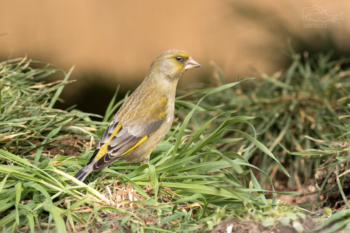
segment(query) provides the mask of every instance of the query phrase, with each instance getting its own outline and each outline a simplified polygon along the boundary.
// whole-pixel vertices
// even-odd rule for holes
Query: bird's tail
[[[78,171],[74,177],[80,181],[82,182],[92,171],[92,166],[90,165],[86,165],[79,171]]]

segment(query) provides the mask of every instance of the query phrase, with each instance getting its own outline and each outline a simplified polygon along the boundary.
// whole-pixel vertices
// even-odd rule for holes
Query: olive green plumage
[[[99,171],[112,163],[118,159],[131,162],[148,162],[151,153],[159,142],[162,140],[169,130],[172,124],[174,116],[174,105],[177,83],[182,74],[187,70],[192,68],[201,67],[187,53],[179,50],[169,50],[160,55],[152,64],[148,74],[141,84],[125,102],[119,110],[101,138],[95,151],[90,160],[74,177],[81,181],[92,171]]]

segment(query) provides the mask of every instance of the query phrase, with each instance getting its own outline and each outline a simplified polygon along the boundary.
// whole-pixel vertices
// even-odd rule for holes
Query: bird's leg
[[[141,162],[141,166],[145,164],[149,164],[150,158],[150,154],[152,153],[149,153],[147,157],[147,158],[142,161]],[[148,186],[147,184],[146,190],[148,190],[152,189],[152,187],[150,183]],[[148,167],[144,170],[147,172],[149,172],[149,167]],[[147,179],[150,179],[150,177],[147,177]]]
[[[141,162],[141,166],[145,164],[149,164],[150,158],[150,156],[147,157],[147,158],[142,161]],[[149,167],[148,167],[144,170],[149,171]]]
[[[144,156],[145,159],[141,161],[141,166],[145,164],[149,164],[150,158],[150,156],[155,147],[154,147],[150,149],[145,157]],[[149,170],[149,168],[146,169]]]
[[[146,156],[148,157],[142,161],[141,162],[141,166],[145,164],[149,164],[150,158],[150,156]]]

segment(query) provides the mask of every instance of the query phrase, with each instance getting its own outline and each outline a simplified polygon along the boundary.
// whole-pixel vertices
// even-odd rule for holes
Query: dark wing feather
[[[162,119],[148,124],[144,126],[126,127],[121,127],[114,137],[110,139],[114,131],[118,125],[118,123],[112,123],[109,125],[101,138],[93,157],[90,159],[89,163],[93,161],[98,153],[97,151],[102,147],[109,141],[106,152],[102,157],[98,159],[93,166],[93,171],[98,171],[109,165],[118,159],[122,157],[124,152],[125,152],[137,144],[142,139],[146,136],[150,136],[154,132],[164,123],[164,119]]]

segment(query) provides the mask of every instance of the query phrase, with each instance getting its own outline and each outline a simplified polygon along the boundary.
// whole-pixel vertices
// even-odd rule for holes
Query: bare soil
[[[245,220],[231,219],[220,222],[213,230],[212,233],[269,233],[299,233],[291,226],[283,226],[280,222],[276,222],[276,224],[272,226],[268,227],[263,227],[261,223],[262,222],[250,220]],[[312,232],[310,231],[317,226],[317,223],[313,221],[313,220],[310,216],[306,216],[308,217],[301,223],[304,229],[304,233]],[[317,233],[320,231],[315,231],[313,232]]]
[[[44,147],[44,152],[45,152],[50,156],[60,155],[65,156],[80,156],[80,154],[85,145],[89,144],[88,143],[78,135],[67,135],[67,137],[61,140],[55,142]]]

